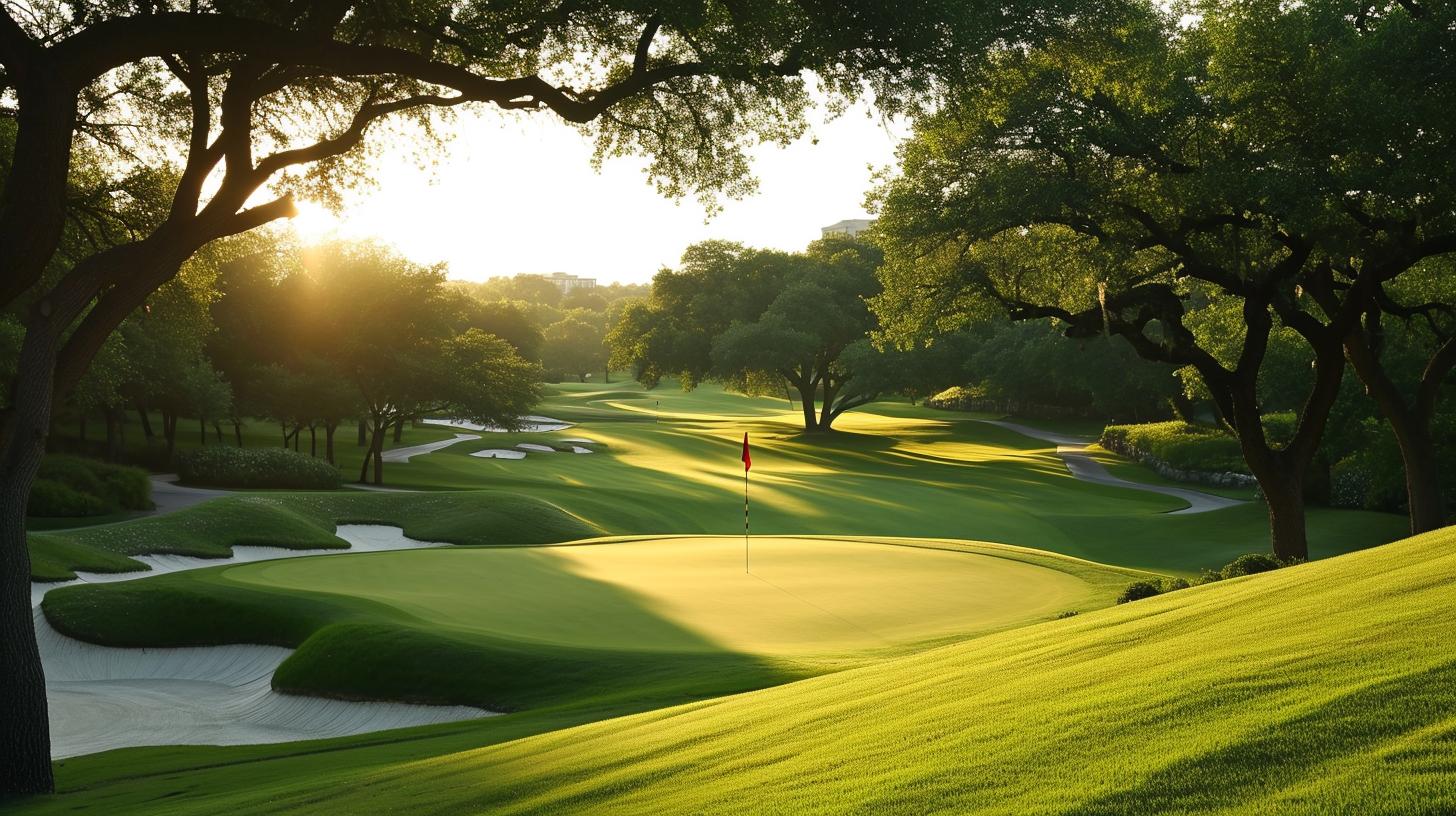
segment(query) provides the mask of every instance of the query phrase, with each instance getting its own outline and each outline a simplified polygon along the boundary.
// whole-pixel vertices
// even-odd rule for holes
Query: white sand
[[[573,423],[538,415],[528,415],[520,417],[522,424],[518,432],[543,432],[558,431],[573,427]],[[510,430],[496,425],[481,424],[459,419],[430,418],[421,420],[425,423],[466,430],[483,432],[500,433],[511,432]]]
[[[407,463],[414,456],[427,454],[456,444],[463,441],[474,440],[482,438],[478,434],[470,433],[458,433],[451,439],[406,447],[396,448],[382,452],[382,461],[394,463]]]
[[[595,440],[586,438],[574,437],[572,438],[563,438],[561,441],[565,443],[584,444],[600,444]]]
[[[590,449],[576,445],[572,445],[572,452],[576,454],[590,454],[594,452]]]
[[[518,443],[517,448],[528,451],[547,453],[555,453],[555,449],[547,445],[532,443]]]
[[[475,457],[495,459],[508,459],[517,460],[526,458],[526,451],[507,449],[487,449],[474,452],[468,455]]]
[[[1073,477],[1083,481],[1172,496],[1188,503],[1188,507],[1174,511],[1169,514],[1190,514],[1208,512],[1246,503],[1245,502],[1195,490],[1134,482],[1114,476],[1100,463],[1084,453],[1091,441],[1078,437],[1046,431],[1007,421],[979,420],[983,422],[1005,428],[1029,437],[1056,444],[1058,454]]]
[[[271,689],[271,675],[291,650],[272,646],[238,645],[186,648],[128,649],[99,646],[65,637],[51,627],[37,605],[46,591],[62,584],[33,584],[32,597],[37,635],[46,672],[54,758],[67,757],[127,746],[181,744],[227,745],[278,742],[340,736],[488,716],[491,712],[469,707],[344,701],[280,694]],[[341,553],[396,550],[441,546],[405,538],[399,528],[368,525],[340,525],[336,533],[351,544],[350,549],[302,551],[260,547],[236,547],[230,560],[161,555],[137,557],[153,571],[118,574],[82,573],[77,582],[113,582],[228,563]]]

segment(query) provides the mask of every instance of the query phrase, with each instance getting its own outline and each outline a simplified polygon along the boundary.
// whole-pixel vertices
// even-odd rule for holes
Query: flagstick
[[[749,468],[745,465],[744,476],[744,499],[745,521],[745,572],[747,575],[750,571],[749,556],[749,505],[748,490]]]

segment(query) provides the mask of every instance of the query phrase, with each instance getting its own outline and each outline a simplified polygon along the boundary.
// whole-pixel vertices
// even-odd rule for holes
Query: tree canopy
[[[1431,78],[1451,73],[1449,10],[1414,4],[1366,4],[1353,16],[1349,3],[1210,2],[1168,10],[1128,8],[1117,26],[1089,25],[1051,45],[998,53],[947,108],[924,120],[902,154],[902,173],[878,193],[889,262],[879,311],[893,332],[904,336],[956,325],[981,309],[1004,309],[1017,319],[1056,317],[1072,336],[1118,335],[1149,359],[1193,368],[1232,429],[1269,502],[1276,553],[1303,558],[1305,551],[1301,487],[1340,387],[1348,339],[1397,279],[1426,258],[1456,250],[1456,217],[1451,188],[1452,88]],[[1292,439],[1278,445],[1264,434],[1259,384],[1272,334],[1288,331],[1311,349],[1314,367]],[[1192,309],[1222,298],[1231,299],[1234,332],[1199,333]]]

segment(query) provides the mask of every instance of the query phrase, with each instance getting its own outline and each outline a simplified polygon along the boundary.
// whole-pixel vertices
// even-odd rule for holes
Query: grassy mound
[[[757,688],[1077,610],[1104,606],[1134,573],[1033,551],[970,542],[798,538],[755,540],[755,572],[744,573],[741,538],[661,538],[556,547],[457,549],[365,554],[344,559],[290,559],[168,575],[133,582],[65,587],[48,594],[42,608],[55,627],[75,637],[110,645],[140,647],[249,642],[299,647],[274,677],[277,688],[330,696],[468,704],[504,710],[632,698],[666,703]]]
[[[166,516],[60,533],[30,535],[33,580],[56,581],[74,578],[74,571],[124,572],[143,568],[125,556],[164,553],[226,558],[234,545],[252,545],[304,549],[345,547],[332,531],[337,523],[376,523],[403,527],[408,535],[421,540],[460,544],[536,544],[578,539],[602,534],[600,530],[548,503],[520,495],[488,491],[419,494],[350,492],[334,493],[225,497]]]

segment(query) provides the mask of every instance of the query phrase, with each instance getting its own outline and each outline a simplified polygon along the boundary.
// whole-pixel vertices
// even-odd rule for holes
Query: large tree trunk
[[[357,422],[357,447],[365,447],[368,443],[366,424],[362,419]]]
[[[834,402],[843,384],[832,385],[825,383],[823,402],[820,409],[817,425],[818,430],[822,432],[828,432],[832,430],[832,424],[839,414],[833,410]]]
[[[175,414],[168,411],[163,411],[162,417],[166,451],[166,459],[167,465],[170,469],[175,452],[176,430],[178,418]]]
[[[122,444],[121,425],[125,412],[120,408],[109,406],[103,409],[104,414],[106,437],[106,460],[113,462],[120,461],[122,453]]]
[[[334,438],[339,422],[329,422],[325,424],[325,452],[326,460],[330,465],[335,464]]]
[[[5,427],[3,451],[0,455],[0,700],[4,701],[4,716],[0,718],[0,794],[44,793],[53,790],[45,680],[35,637],[30,596],[30,563],[25,528],[25,516],[30,490],[43,455],[53,401],[52,376],[58,341],[47,331],[30,327],[19,358],[14,401]]]
[[[1272,475],[1258,480],[1267,504],[1270,522],[1272,550],[1275,556],[1286,561],[1296,560],[1303,561],[1309,559],[1302,477],[1286,473]]]
[[[243,447],[243,439],[241,431],[242,423],[237,420],[233,420],[232,422],[236,444],[239,448]]]
[[[382,457],[384,438],[383,429],[375,433],[372,449],[373,469],[373,484],[378,485],[382,485],[382,470],[383,462]]]
[[[311,423],[309,426],[310,434],[310,453],[311,457],[317,457],[317,445],[316,424]]]
[[[146,441],[149,445],[155,436],[151,425],[147,408],[139,402],[135,406],[144,435]]]
[[[1379,362],[1378,349],[1379,321],[1368,321],[1363,331],[1352,332],[1345,342],[1346,356],[1382,415],[1390,424],[1400,450],[1403,461],[1411,534],[1420,534],[1443,526],[1445,517],[1437,457],[1433,446],[1431,429],[1437,396],[1441,383],[1456,363],[1456,340],[1445,341],[1429,359],[1418,383],[1413,406]]]
[[[1407,416],[1400,422],[1392,420],[1391,424],[1399,446],[1404,467],[1411,534],[1419,534],[1440,528],[1445,522],[1445,512],[1440,482],[1438,460],[1430,434],[1429,419],[1423,422],[1419,418]]]
[[[397,445],[402,442],[402,436],[404,428],[404,419],[402,418],[396,420],[393,426],[393,443]]]

